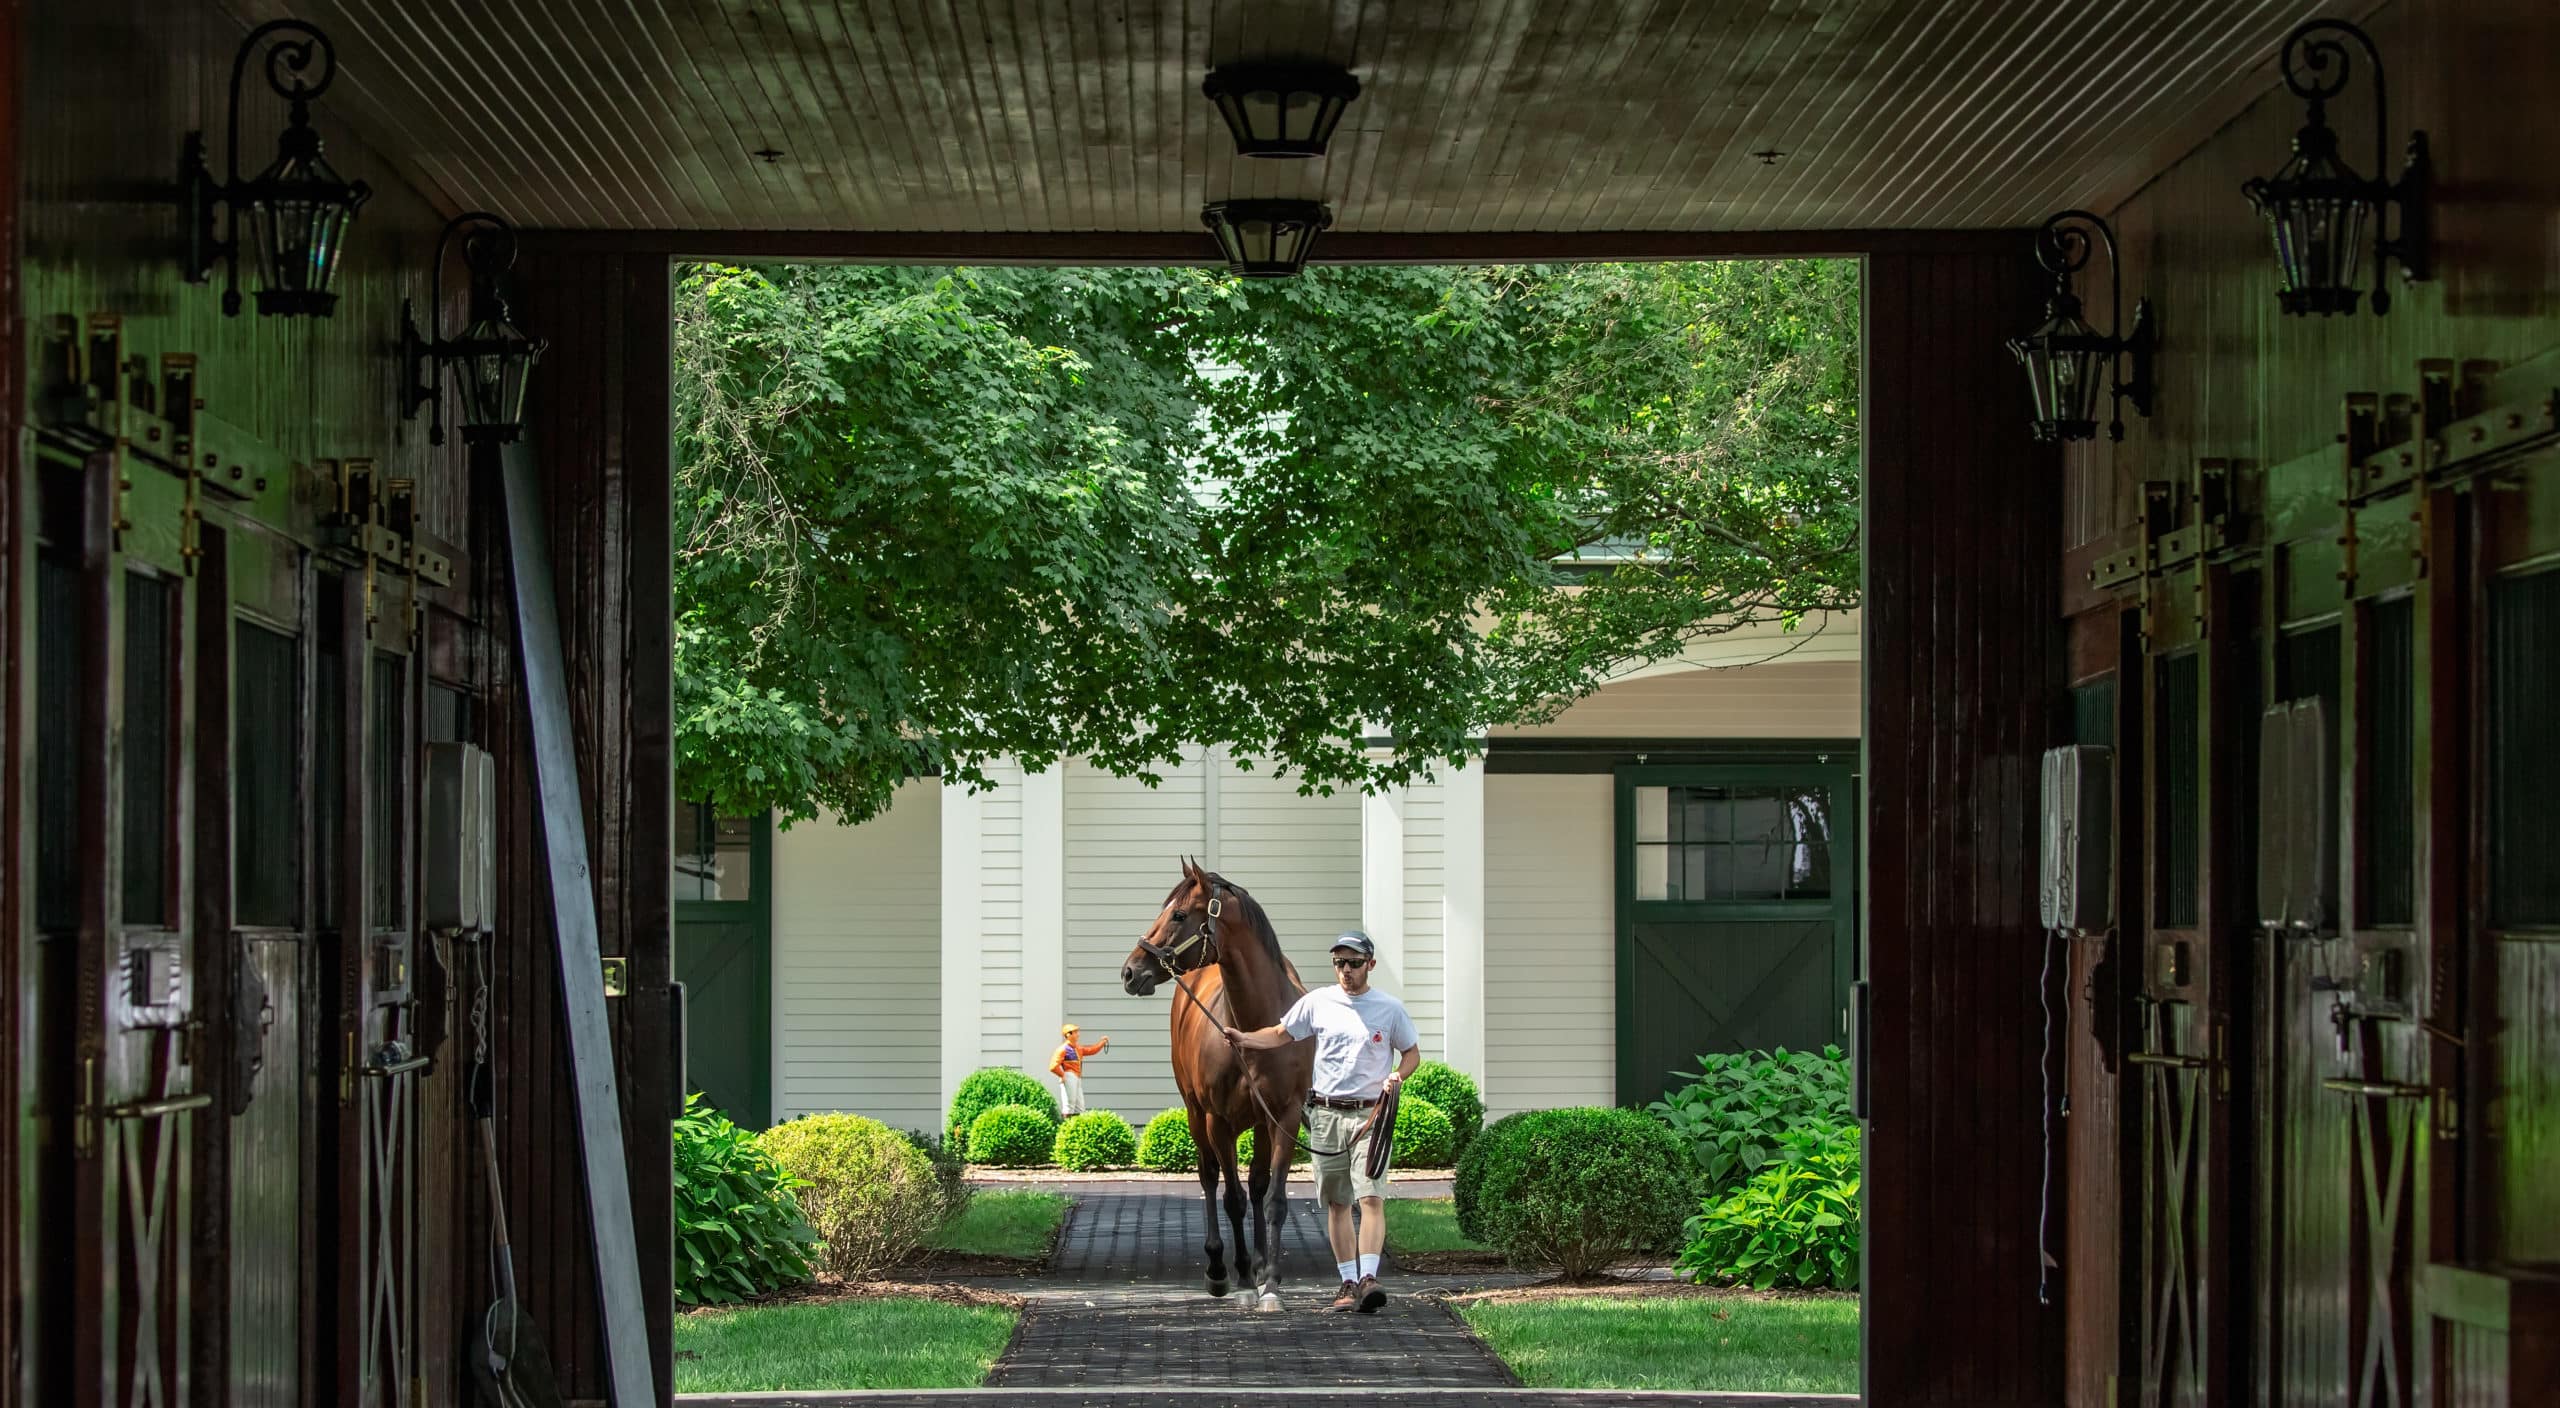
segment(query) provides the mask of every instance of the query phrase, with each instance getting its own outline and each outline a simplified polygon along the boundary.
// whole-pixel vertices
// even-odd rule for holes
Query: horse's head
[[[1161,982],[1217,961],[1220,924],[1229,917],[1234,893],[1219,878],[1186,858],[1182,866],[1182,879],[1172,888],[1157,916],[1125,960],[1121,972],[1125,992],[1148,997]]]

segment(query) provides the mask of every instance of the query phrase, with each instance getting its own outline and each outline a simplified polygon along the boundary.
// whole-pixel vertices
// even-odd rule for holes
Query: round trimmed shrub
[[[1052,1146],[1052,1161],[1062,1168],[1079,1171],[1132,1164],[1137,1154],[1137,1136],[1126,1120],[1111,1111],[1090,1111],[1071,1117],[1058,1126]]]
[[[1586,1276],[1632,1258],[1677,1246],[1684,1216],[1699,1200],[1696,1173],[1687,1151],[1660,1123],[1639,1111],[1582,1107],[1525,1112],[1507,1117],[1486,1128],[1459,1163],[1454,1192],[1461,1231],[1501,1250],[1513,1265],[1528,1269],[1558,1267],[1569,1277]]]
[[[1435,1104],[1418,1096],[1406,1096],[1399,1099],[1394,1131],[1394,1155],[1396,1164],[1418,1168],[1448,1167],[1454,1160],[1454,1124],[1450,1117]]]
[[[1005,1104],[1023,1105],[1044,1112],[1053,1124],[1059,1115],[1055,1099],[1041,1081],[1010,1067],[987,1067],[973,1072],[962,1081],[954,1094],[945,1122],[946,1139],[958,1145],[969,1160],[991,1163],[968,1145],[968,1136],[981,1112]]]
[[[758,1142],[780,1168],[803,1185],[797,1191],[798,1201],[821,1242],[817,1263],[823,1271],[845,1280],[863,1280],[915,1254],[945,1218],[945,1199],[931,1159],[905,1137],[879,1121],[848,1113],[809,1115],[775,1127],[758,1136]]]
[[[972,1162],[1005,1167],[1030,1167],[1048,1162],[1056,1137],[1056,1122],[1047,1111],[1027,1105],[1001,1104],[981,1112],[970,1127],[968,1145]]]
[[[1478,1087],[1472,1078],[1440,1061],[1426,1059],[1400,1088],[1408,1100],[1417,1097],[1428,1101],[1447,1115],[1453,1126],[1454,1139],[1452,1158],[1461,1156],[1482,1128],[1484,1108]],[[1400,1128],[1399,1141],[1404,1137]]]
[[[1153,1171],[1184,1172],[1196,1171],[1199,1153],[1190,1133],[1187,1111],[1181,1107],[1174,1107],[1161,1112],[1150,1120],[1139,1137],[1136,1150],[1136,1162],[1142,1167]]]

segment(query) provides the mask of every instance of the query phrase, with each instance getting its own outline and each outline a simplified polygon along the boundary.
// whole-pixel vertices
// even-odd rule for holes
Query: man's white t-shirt
[[[1336,1098],[1377,1097],[1400,1052],[1418,1047],[1418,1034],[1402,1002],[1373,988],[1354,998],[1336,984],[1308,991],[1282,1016],[1279,1025],[1295,1039],[1315,1038],[1317,1046],[1312,1085],[1314,1093]]]

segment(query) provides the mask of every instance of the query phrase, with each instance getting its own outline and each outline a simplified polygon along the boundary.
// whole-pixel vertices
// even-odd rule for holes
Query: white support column
[[[1066,1017],[1064,987],[1066,934],[1064,760],[1043,772],[1028,774],[1022,780],[1022,1068],[1038,1077],[1044,1073]]]
[[[941,793],[941,986],[941,1106],[947,1110],[959,1083],[979,1064],[981,1020],[979,968],[982,923],[978,859],[982,852],[983,797],[961,786],[945,786]]]
[[[1362,926],[1375,944],[1381,986],[1395,992],[1405,984],[1405,838],[1406,790],[1399,787],[1364,795],[1362,813]]]
[[[1448,1050],[1442,1059],[1476,1080],[1489,1101],[1485,1011],[1485,760],[1480,757],[1443,778],[1443,905],[1444,1018]]]
[[[1223,768],[1222,751],[1213,746],[1204,750],[1201,761],[1203,772],[1202,799],[1202,850],[1198,858],[1200,866],[1214,873],[1220,870],[1221,830],[1221,776]]]

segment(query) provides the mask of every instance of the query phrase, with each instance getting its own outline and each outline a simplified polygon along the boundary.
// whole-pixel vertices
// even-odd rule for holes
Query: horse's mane
[[[1277,972],[1303,994],[1305,987],[1285,953],[1274,928],[1263,908],[1247,889],[1217,873],[1203,871],[1213,891],[1222,887],[1240,899],[1251,928]],[[1183,881],[1170,888],[1164,903],[1168,908],[1188,881]]]

